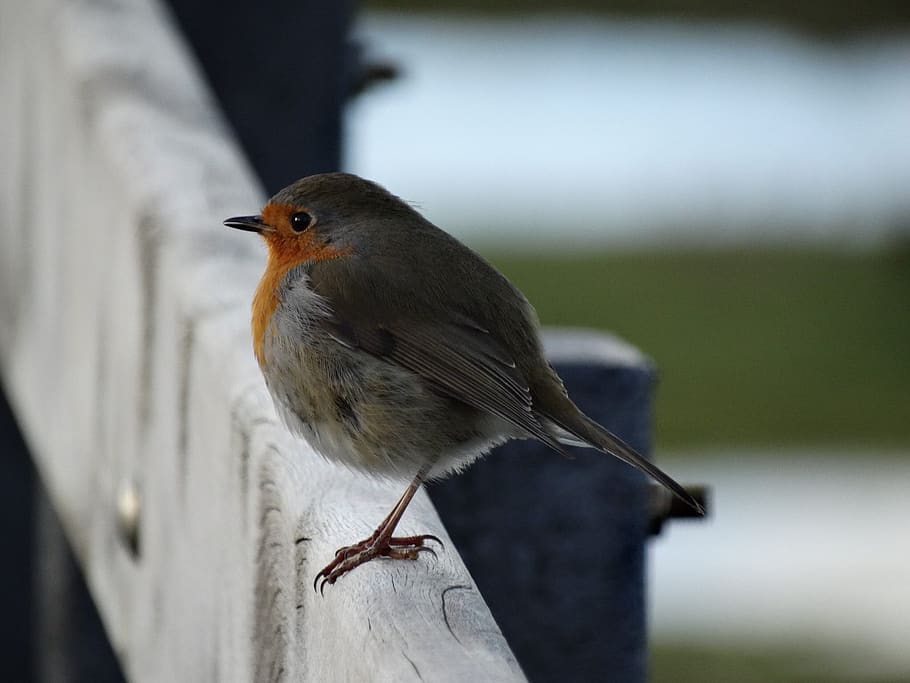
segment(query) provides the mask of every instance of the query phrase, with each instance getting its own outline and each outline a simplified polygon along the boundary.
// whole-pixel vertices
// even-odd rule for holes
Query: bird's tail
[[[705,514],[704,508],[686,489],[655,465],[639,454],[621,439],[582,413],[578,408],[571,404],[571,415],[558,417],[551,414],[541,413],[554,427],[555,437],[562,443],[573,446],[591,447],[614,456],[645,473],[662,485],[700,514]]]

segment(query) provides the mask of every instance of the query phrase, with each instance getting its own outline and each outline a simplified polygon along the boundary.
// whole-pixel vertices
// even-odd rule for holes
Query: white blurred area
[[[821,241],[866,244],[885,241],[910,218],[910,36],[825,43],[770,27],[607,20],[583,17],[516,19],[367,13],[357,32],[369,53],[401,65],[402,77],[361,97],[348,111],[347,169],[378,181],[418,206],[436,223],[470,241],[505,242],[514,248],[541,246],[637,245],[661,242]]]
[[[831,680],[910,680],[910,458],[907,453],[811,452],[730,452],[680,455],[662,463],[683,482],[707,482],[713,489],[711,518],[704,523],[674,522],[652,544],[649,554],[649,607],[652,637],[659,642],[759,652],[763,650],[814,653],[830,667]],[[817,681],[819,662],[807,662],[807,675],[814,666]]]

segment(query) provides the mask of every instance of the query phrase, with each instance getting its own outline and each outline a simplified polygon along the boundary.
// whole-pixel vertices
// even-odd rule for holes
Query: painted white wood
[[[321,597],[312,590],[313,577],[338,547],[368,534],[400,495],[403,485],[374,482],[324,462],[278,424],[250,350],[247,309],[264,257],[256,241],[221,226],[222,218],[255,210],[264,199],[167,16],[153,0],[1,0],[0,10],[0,158],[0,372],[47,489],[87,578],[110,637],[131,681],[408,681],[516,681],[524,677],[424,492],[418,495],[402,521],[403,532],[433,532],[447,542],[437,559],[425,556],[414,562],[373,562],[344,577]],[[139,495],[139,555],[132,554],[118,526],[118,498],[132,486]]]

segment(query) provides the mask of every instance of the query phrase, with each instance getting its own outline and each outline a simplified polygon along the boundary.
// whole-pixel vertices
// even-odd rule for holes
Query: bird
[[[429,544],[440,540],[432,535],[394,536],[394,532],[413,496],[424,483],[462,470],[493,447],[510,439],[534,439],[565,456],[565,446],[593,447],[645,472],[701,515],[704,508],[686,489],[577,407],[542,351],[537,314],[525,296],[487,260],[429,221],[412,206],[374,182],[349,173],[325,173],[304,177],[272,195],[258,215],[228,217],[224,226],[260,234],[267,251],[266,267],[252,298],[252,346],[273,403],[285,426],[325,458],[376,477],[410,482],[395,506],[367,539],[341,548],[313,580],[320,592],[356,567],[376,558],[415,559],[423,552],[436,553]]]

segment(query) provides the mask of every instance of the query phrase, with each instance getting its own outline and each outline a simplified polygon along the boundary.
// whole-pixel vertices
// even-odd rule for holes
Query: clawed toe
[[[389,539],[389,545],[394,546],[408,546],[425,547],[426,541],[433,541],[437,543],[444,549],[444,544],[437,536],[430,534],[421,534],[423,535],[418,535],[403,537],[394,537]]]
[[[438,556],[435,550],[426,546],[409,546],[405,547],[397,546],[395,547],[390,547],[383,552],[381,556],[392,559],[403,559],[416,560],[421,552],[426,552],[437,558]]]
[[[376,534],[356,544],[338,549],[333,560],[315,576],[313,584],[314,590],[324,595],[324,586],[334,584],[337,579],[358,566],[376,558],[401,559],[416,560],[421,552],[426,552],[435,557],[439,557],[434,549],[425,545],[426,541],[434,541],[444,548],[442,541],[436,536],[429,534],[381,539]]]

